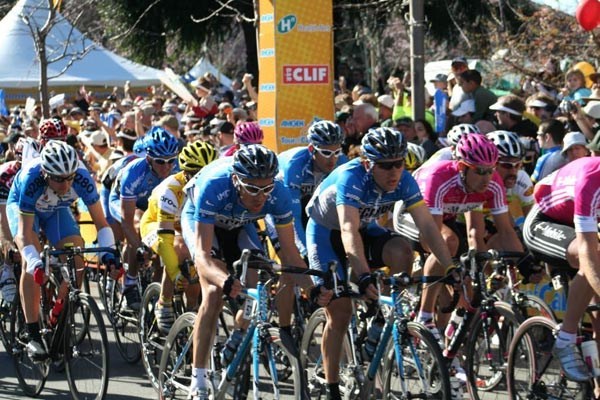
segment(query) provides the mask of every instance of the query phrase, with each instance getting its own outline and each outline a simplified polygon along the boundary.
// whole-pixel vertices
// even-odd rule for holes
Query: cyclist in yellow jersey
[[[168,177],[153,190],[149,200],[148,208],[143,215],[140,226],[140,231],[143,243],[154,250],[160,257],[166,272],[162,277],[160,299],[155,310],[159,329],[166,334],[174,321],[174,313],[172,303],[172,299],[175,286],[185,289],[189,308],[196,308],[200,291],[200,287],[197,282],[191,285],[179,266],[185,259],[192,260],[181,235],[180,216],[186,196],[183,188],[188,181],[205,166],[217,158],[218,154],[214,147],[209,143],[197,141],[189,144],[184,147],[179,155],[179,164],[181,171]],[[189,273],[191,278],[197,278],[195,268],[191,267]]]

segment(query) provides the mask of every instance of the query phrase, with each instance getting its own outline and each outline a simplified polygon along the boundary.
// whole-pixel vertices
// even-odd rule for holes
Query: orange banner
[[[300,145],[306,144],[305,134],[308,127],[315,119],[333,119],[334,114],[333,91],[333,38],[332,27],[333,21],[332,0],[313,1],[279,0],[275,3],[271,0],[260,0],[259,57],[260,78],[259,86],[258,118],[265,135],[265,145],[278,152]]]

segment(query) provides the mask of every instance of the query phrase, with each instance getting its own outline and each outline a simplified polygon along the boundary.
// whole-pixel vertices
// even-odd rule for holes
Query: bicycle
[[[448,399],[451,391],[449,376],[440,347],[432,333],[422,324],[411,321],[407,313],[414,307],[413,299],[404,298],[405,289],[417,283],[430,282],[438,282],[439,278],[432,277],[422,278],[411,278],[406,272],[383,278],[383,271],[376,271],[379,294],[379,305],[385,317],[385,322],[380,339],[376,347],[370,363],[364,368],[359,344],[366,335],[357,331],[356,317],[353,317],[343,344],[342,357],[340,368],[340,391],[344,399],[402,398]],[[323,394],[326,382],[323,372],[320,337],[327,318],[323,309],[319,309],[309,319],[306,332],[301,345],[301,361],[303,369],[307,370],[309,386],[311,390],[311,398]],[[390,296],[381,295],[382,284],[391,286]],[[359,294],[347,291],[340,294],[356,299]]]
[[[246,378],[248,369],[252,377],[252,393],[254,399],[277,398],[284,394],[291,394],[301,398],[303,388],[299,362],[280,335],[278,329],[269,324],[269,289],[280,273],[291,273],[313,275],[322,272],[294,267],[282,267],[263,257],[244,249],[240,260],[233,264],[236,271],[241,269],[240,280],[244,283],[247,269],[251,268],[259,270],[259,280],[256,288],[243,288],[243,295],[246,299],[244,316],[249,319],[250,324],[230,364],[226,367],[221,366],[219,359],[219,352],[226,338],[217,332],[218,339],[213,349],[210,379],[212,398],[216,400],[232,397],[237,399],[245,398],[250,389],[250,384]],[[194,314],[186,313],[177,320],[167,338],[161,361],[159,379],[162,398],[182,398],[188,394],[191,373],[192,337]],[[283,368],[289,370],[284,379],[280,380]],[[264,363],[267,367],[266,372],[260,368]]]
[[[521,257],[523,253],[496,251],[478,252],[472,249],[460,257],[461,264],[472,282],[472,297],[468,294],[463,280],[462,290],[468,303],[463,319],[454,331],[443,353],[447,361],[448,367],[456,369],[451,362],[457,357],[462,346],[464,346],[460,358],[464,358],[464,363],[466,367],[466,384],[471,399],[503,398],[506,393],[505,381],[507,366],[507,358],[509,345],[515,331],[522,321],[521,315],[515,313],[511,305],[503,301],[499,301],[486,290],[486,279],[484,271],[488,261],[496,261],[504,257]],[[458,301],[458,293],[456,290],[451,308],[455,308]]]
[[[153,282],[148,285],[144,293],[142,300],[138,324],[139,328],[139,334],[142,352],[142,362],[147,375],[154,389],[159,391],[159,375],[160,361],[166,336],[160,333],[155,315],[155,310],[160,296],[161,288],[161,284],[157,282]],[[173,297],[173,306],[175,319],[184,314],[187,308],[185,304],[183,296],[184,292],[176,288]],[[182,275],[191,283],[198,283],[198,278],[193,279],[190,277],[189,268],[194,268],[193,262],[189,260],[185,260],[180,268]]]
[[[19,283],[21,271],[20,260],[20,255],[17,250],[9,249],[6,261],[10,267],[12,267],[14,273],[16,290],[13,301],[8,303],[4,297],[0,303],[0,339],[2,342],[7,353],[11,354],[13,343],[13,339],[10,328],[11,321],[13,321],[16,317],[17,310],[19,306]]]
[[[508,379],[509,399],[591,399],[595,398],[593,391],[594,387],[593,379],[587,382],[576,382],[568,380],[562,371],[559,360],[553,357],[552,351],[559,327],[556,321],[540,316],[527,319],[515,333],[509,349],[508,362]],[[565,291],[568,296],[568,270],[561,269],[556,272],[556,276]],[[592,338],[593,332],[581,324],[578,344]],[[586,313],[600,311],[600,304],[594,304],[586,307]]]
[[[30,396],[37,396],[44,387],[51,363],[61,366],[63,362],[72,399],[101,399],[105,397],[108,385],[109,364],[108,341],[102,315],[93,298],[79,289],[78,279],[82,279],[81,271],[77,271],[75,259],[87,253],[110,252],[118,256],[118,252],[111,248],[97,248],[66,247],[62,249],[52,249],[47,245],[41,254],[49,280],[42,287],[40,305],[40,334],[48,355],[47,359],[41,362],[34,361],[29,358],[26,347],[29,340],[22,309],[19,307],[16,318],[11,324],[11,333],[14,338],[12,357],[19,383],[24,392]],[[58,289],[64,281],[68,287],[68,293],[55,324],[49,317],[53,305],[57,300]],[[64,257],[65,261],[60,261],[54,257]]]

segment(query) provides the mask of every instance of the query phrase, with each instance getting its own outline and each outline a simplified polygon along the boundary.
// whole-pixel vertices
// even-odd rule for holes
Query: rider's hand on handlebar
[[[377,300],[379,295],[373,278],[371,273],[363,273],[358,280],[358,285],[360,294],[371,300]]]

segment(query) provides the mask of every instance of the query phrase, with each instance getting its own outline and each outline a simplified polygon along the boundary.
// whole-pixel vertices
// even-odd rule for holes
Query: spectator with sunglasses
[[[356,158],[337,168],[320,184],[307,206],[309,219],[306,229],[306,238],[310,268],[326,270],[332,260],[337,261],[339,267],[337,273],[341,280],[345,278],[348,262],[358,279],[359,292],[371,301],[377,299],[378,293],[371,276],[370,269],[388,266],[392,273],[410,272],[413,260],[413,252],[408,242],[397,234],[377,224],[377,218],[392,210],[396,202],[402,200],[424,233],[425,241],[444,266],[453,269],[454,265],[431,214],[425,205],[416,182],[409,172],[403,168],[407,151],[407,142],[402,133],[394,129],[382,127],[368,130],[361,143],[362,157]],[[323,335],[322,349],[328,399],[340,399],[339,384],[339,364],[342,346],[352,314],[352,303],[349,297],[338,297],[331,301],[325,308],[327,320]],[[440,267],[436,270],[430,268],[426,273],[441,276],[445,269]],[[422,304],[433,307],[428,298],[424,297]],[[318,287],[324,283],[317,280]]]
[[[240,294],[241,283],[230,275],[233,262],[239,259],[242,249],[253,249],[259,251],[263,248],[254,222],[268,214],[272,215],[281,245],[280,257],[283,265],[306,266],[295,245],[293,225],[292,200],[288,191],[280,180],[275,179],[279,165],[276,154],[262,145],[251,144],[241,147],[232,157],[222,158],[206,166],[185,188],[188,199],[184,206],[182,220],[182,232],[190,253],[195,255],[195,265],[200,277],[202,300],[194,328],[194,349],[192,378],[190,393],[192,399],[207,399],[207,371],[218,317],[223,305],[223,295],[235,298]],[[282,282],[290,289],[276,296],[279,314],[279,321],[282,326],[291,326],[293,287],[284,275]],[[223,349],[221,359],[223,363],[228,364],[241,340],[243,325],[238,325]],[[256,273],[248,275],[249,285],[255,283]]]
[[[139,308],[141,297],[137,285],[138,267],[136,257],[136,252],[142,245],[139,232],[139,223],[144,212],[148,206],[148,199],[152,191],[159,183],[178,170],[177,157],[179,150],[179,140],[162,128],[155,126],[148,131],[142,142],[146,153],[144,157],[132,161],[119,172],[111,190],[109,201],[109,207],[111,216],[120,223],[126,241],[125,258],[129,264],[123,287],[128,307],[136,312]]]
[[[61,248],[67,244],[78,246],[85,246],[78,225],[69,206],[79,198],[85,203],[97,230],[98,245],[102,247],[114,247],[115,243],[113,234],[104,216],[94,180],[78,159],[74,148],[64,142],[53,140],[44,146],[40,156],[24,167],[14,180],[6,206],[10,229],[24,262],[21,277],[21,297],[30,340],[27,346],[28,355],[34,360],[43,360],[48,356],[40,338],[39,313],[40,286],[47,279],[40,255],[42,248],[38,236],[41,228],[51,246]],[[112,254],[105,254],[101,256],[103,263],[114,267],[117,263]],[[59,296],[65,296],[67,289],[66,284],[59,289]],[[78,268],[83,269],[83,260],[77,259]]]
[[[483,210],[484,204],[488,205],[497,229],[498,238],[503,250],[522,251],[522,246],[513,228],[512,220],[509,216],[505,189],[500,175],[496,170],[498,159],[498,151],[493,142],[483,135],[477,134],[463,135],[457,143],[455,151],[456,160],[442,160],[424,165],[414,173],[421,192],[448,249],[453,256],[464,253],[471,247],[484,252],[488,247],[484,240],[486,233]],[[406,214],[401,206],[397,205],[394,211],[394,229],[417,246],[422,238],[429,237],[415,223],[411,215]],[[440,291],[439,285],[433,285],[423,292],[433,301],[424,308],[427,313],[419,314],[418,320],[430,324],[427,320],[433,317],[433,307]],[[432,254],[426,260],[424,270],[440,269],[438,258]],[[462,224],[457,221],[457,216],[465,213],[466,224]],[[438,328],[444,328],[446,321],[441,321],[438,315]],[[430,295],[429,290],[436,293]]]

